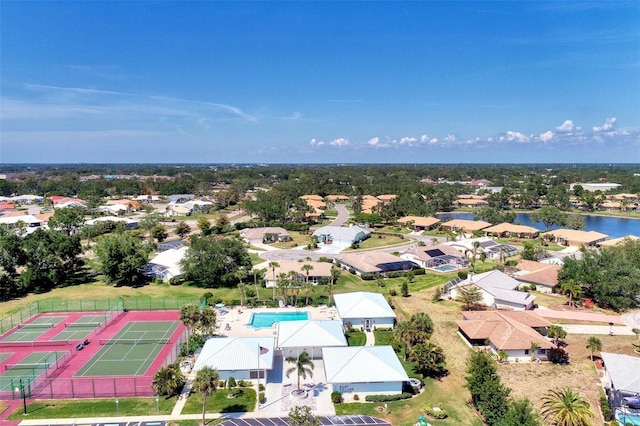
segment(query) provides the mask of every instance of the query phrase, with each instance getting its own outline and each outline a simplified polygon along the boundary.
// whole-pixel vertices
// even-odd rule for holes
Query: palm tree
[[[306,296],[305,302],[305,306],[308,306],[309,296],[309,274],[312,269],[313,271],[313,266],[309,264],[304,264],[301,268],[306,274],[305,288]]]
[[[601,351],[602,349],[602,343],[600,339],[594,336],[591,336],[587,341],[586,348],[590,350],[591,352],[591,361],[593,361],[593,356],[595,351]]]
[[[164,395],[168,398],[175,394],[180,387],[184,385],[184,379],[177,364],[173,363],[159,369],[153,377],[152,387],[156,395]]]
[[[331,280],[329,288],[329,305],[333,304],[332,303],[333,293],[333,287],[340,276],[341,275],[341,271],[339,268],[333,267],[331,269]]]
[[[199,322],[198,324],[202,331],[206,335],[210,335],[215,330],[216,322],[216,318],[217,318],[215,309],[210,306],[205,306],[199,314]]]
[[[297,358],[292,356],[285,358],[287,362],[295,365],[286,371],[286,377],[288,378],[294,371],[297,372],[297,389],[300,394],[300,378],[306,379],[307,375],[312,378],[313,374],[314,365],[307,352],[303,351]]]
[[[542,409],[541,413],[546,420],[550,421],[550,424],[560,426],[587,426],[591,424],[590,419],[594,416],[586,399],[576,392],[569,388],[552,390],[542,398]]]
[[[413,339],[413,329],[408,321],[402,321],[398,322],[394,328],[394,336],[397,341],[404,344],[404,360],[406,361],[408,353],[411,348],[411,342]]]
[[[580,285],[576,283],[572,278],[569,281],[562,284],[561,289],[563,294],[569,294],[569,306],[573,306],[573,298],[578,296],[582,293],[582,289]]]
[[[535,352],[538,348],[539,347],[538,343],[534,342],[531,342],[530,349],[530,361],[533,362],[535,357]]]
[[[560,325],[556,325],[554,324],[549,327],[547,331],[547,337],[548,337],[553,339],[556,346],[558,346],[559,342],[559,340],[565,338],[567,334],[567,332]]]
[[[287,293],[287,288],[288,288],[290,284],[286,273],[282,272],[278,274],[278,275],[276,283],[282,294],[284,305],[288,304]]]
[[[300,289],[300,286],[299,273],[293,270],[288,273],[291,289],[291,294],[292,302],[294,299],[294,292],[295,294],[295,302],[293,302],[293,306],[297,306],[298,301],[298,297]]]
[[[193,329],[199,321],[199,308],[193,304],[183,305],[180,311],[180,321],[184,324],[187,329],[190,334]]]
[[[467,257],[471,253],[470,260],[472,267],[472,273],[475,273],[475,266],[476,260],[479,253],[481,256],[481,260],[483,263],[486,258],[486,254],[479,241],[473,241],[471,249],[464,250]]]
[[[275,269],[281,266],[280,265],[278,262],[272,261],[270,263],[269,261],[268,267],[271,268],[272,274],[272,278],[275,282],[276,280]]]
[[[218,370],[204,365],[197,373],[193,385],[193,390],[202,393],[203,404],[202,409],[202,418],[203,426],[206,424],[205,416],[206,412],[206,397],[216,392],[219,378]]]

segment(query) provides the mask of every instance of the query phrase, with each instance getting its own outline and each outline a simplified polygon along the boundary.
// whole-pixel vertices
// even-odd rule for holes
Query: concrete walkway
[[[366,346],[374,346],[375,344],[375,339],[373,331],[365,331],[366,339],[365,347]]]
[[[572,334],[605,335],[609,335],[612,330],[613,335],[633,335],[635,334],[630,326],[615,326],[611,327],[608,325],[592,325],[570,324],[559,324],[567,333]]]
[[[543,317],[548,318],[563,319],[580,321],[584,321],[608,323],[612,323],[621,325],[625,325],[625,324],[621,317],[617,315],[607,315],[602,313],[586,311],[572,310],[562,311],[552,310],[541,306],[533,311]]]
[[[171,416],[174,417],[181,415],[182,410],[191,391],[197,372],[193,369],[189,374],[186,382],[184,386],[172,411]]]

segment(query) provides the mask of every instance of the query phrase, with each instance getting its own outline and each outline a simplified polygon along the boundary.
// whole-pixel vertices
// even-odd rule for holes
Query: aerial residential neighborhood
[[[494,424],[490,416],[504,416],[518,401],[546,425],[544,400],[555,392],[575,392],[590,406],[589,425],[623,418],[627,423],[635,417],[636,369],[624,369],[637,358],[637,291],[632,282],[624,288],[620,275],[611,282],[616,287],[591,287],[590,281],[602,262],[629,259],[617,266],[628,277],[638,272],[630,267],[640,239],[623,228],[614,239],[601,232],[555,228],[544,233],[552,214],[534,220],[551,206],[534,209],[528,226],[509,223],[510,207],[488,214],[490,207],[478,206],[475,214],[499,223],[451,218],[443,214],[391,216],[386,211],[403,197],[290,195],[276,182],[270,188],[238,194],[229,204],[228,187],[199,197],[194,194],[160,195],[138,205],[136,195],[103,200],[102,206],[126,206],[115,210],[91,208],[81,197],[10,196],[3,200],[1,243],[14,254],[3,265],[11,280],[3,289],[3,317],[1,330],[3,423],[66,422],[64,413],[46,408],[78,400],[73,416],[89,422],[137,420],[186,423],[203,419],[225,423],[225,418],[290,418],[303,406],[321,421],[357,416],[362,424]],[[489,384],[508,393],[501,412],[486,408],[469,387],[475,363],[490,362]],[[43,275],[42,267],[30,261],[32,245],[57,247],[61,267],[54,280],[28,281],[27,277]],[[282,219],[266,220],[267,197],[292,200]],[[82,404],[96,405],[96,416],[82,416]],[[556,225],[569,213],[554,210]],[[308,205],[321,215],[304,215]],[[68,239],[68,249],[56,242]],[[213,387],[203,387],[206,375]],[[186,211],[174,209],[179,201]],[[470,214],[465,205],[459,214]]]

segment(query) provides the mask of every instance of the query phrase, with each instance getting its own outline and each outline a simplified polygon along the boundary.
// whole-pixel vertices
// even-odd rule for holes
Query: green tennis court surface
[[[69,323],[65,322],[65,329],[59,333],[50,339],[54,341],[65,340],[82,340],[92,332],[103,324],[105,320],[105,315],[90,315],[88,316],[82,316],[74,322]]]
[[[0,362],[1,362],[10,357],[13,353],[0,353]]]
[[[148,369],[179,325],[179,321],[140,321],[128,323],[117,335],[108,340],[100,339],[99,344],[104,345],[74,376],[128,376],[143,375]]]
[[[0,375],[0,391],[10,391],[16,388],[21,378],[24,384],[28,384],[37,377],[44,373],[48,368],[55,368],[56,362],[68,353],[63,351],[61,352],[34,352],[22,359],[19,363],[11,365],[5,365]]]
[[[40,317],[31,322],[19,325],[17,330],[1,340],[4,342],[22,342],[33,341],[67,318],[64,316],[48,316],[46,317]]]

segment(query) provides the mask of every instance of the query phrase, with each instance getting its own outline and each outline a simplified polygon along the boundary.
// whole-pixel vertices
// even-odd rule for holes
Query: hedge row
[[[412,398],[412,394],[404,392],[406,393],[387,395],[368,395],[365,397],[365,401],[372,402],[389,402]]]

